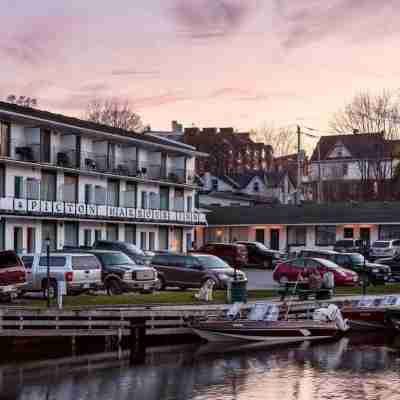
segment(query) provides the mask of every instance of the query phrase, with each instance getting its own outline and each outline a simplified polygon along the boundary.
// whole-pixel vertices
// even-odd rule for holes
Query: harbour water
[[[316,344],[307,343],[269,348],[260,344],[237,346],[216,346],[193,344],[155,349],[147,354],[145,363],[141,365],[131,365],[126,353],[116,353],[84,355],[59,359],[17,363],[8,362],[1,365],[1,383],[0,400],[130,400],[134,399],[153,400],[245,400],[257,399],[286,400],[376,400],[396,400],[400,398],[400,338],[378,334],[368,335],[364,334],[342,338],[338,341]]]

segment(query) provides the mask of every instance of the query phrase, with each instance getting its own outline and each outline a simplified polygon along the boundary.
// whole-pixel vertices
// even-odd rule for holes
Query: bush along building
[[[196,187],[194,177],[195,159],[199,154],[194,147],[149,133],[139,134],[53,113],[0,102],[0,247],[25,252],[37,252],[42,250],[44,239],[50,238],[52,249],[60,249],[66,246],[91,245],[94,240],[102,239],[121,240],[139,245],[143,249],[172,249],[184,252],[192,243],[195,227],[206,223],[205,215],[195,209],[195,197]]]
[[[292,251],[308,248],[325,249],[332,249],[336,240],[346,238],[361,239],[371,243],[376,240],[400,239],[400,202],[353,202],[341,203],[337,202],[329,204],[276,205],[272,206],[261,205],[250,207],[209,207],[211,212],[207,215],[208,224],[197,237],[199,246],[208,242],[231,242],[235,240],[248,241],[258,241],[275,250]]]

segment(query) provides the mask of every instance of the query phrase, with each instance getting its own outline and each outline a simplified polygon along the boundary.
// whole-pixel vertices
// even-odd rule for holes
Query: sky
[[[395,0],[91,0],[2,0],[2,14],[0,29],[0,100],[11,94],[31,96],[38,98],[40,108],[82,117],[86,104],[93,98],[117,97],[129,100],[131,105],[153,129],[169,130],[171,120],[178,120],[185,126],[231,126],[243,131],[267,124],[277,127],[293,126],[297,123],[326,131],[331,116],[361,90],[378,92],[384,89],[398,90],[396,77],[400,66],[398,45],[400,37],[400,2]]]

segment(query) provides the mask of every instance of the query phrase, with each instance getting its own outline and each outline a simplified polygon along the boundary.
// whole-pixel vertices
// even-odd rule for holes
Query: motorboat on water
[[[400,331],[400,296],[390,295],[381,299],[373,297],[364,297],[355,304],[350,303],[342,307],[341,310],[343,317],[347,319],[351,329],[355,331],[378,330],[391,330]]]
[[[348,327],[345,320],[342,318],[340,310],[334,305],[329,305],[328,307],[315,310],[313,315],[313,319],[291,320],[279,320],[280,310],[277,304],[261,302],[257,302],[252,307],[246,318],[242,318],[239,310],[241,305],[235,304],[224,318],[192,320],[189,325],[196,334],[202,338],[210,342],[255,341],[260,341],[275,344],[292,343],[305,341],[329,339],[339,335],[342,332],[347,331]]]

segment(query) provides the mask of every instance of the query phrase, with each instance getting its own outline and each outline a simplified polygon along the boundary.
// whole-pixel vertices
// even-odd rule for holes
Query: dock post
[[[129,336],[130,344],[130,364],[133,365],[142,364],[145,362],[146,352],[146,318],[133,318],[130,322],[130,338]]]

